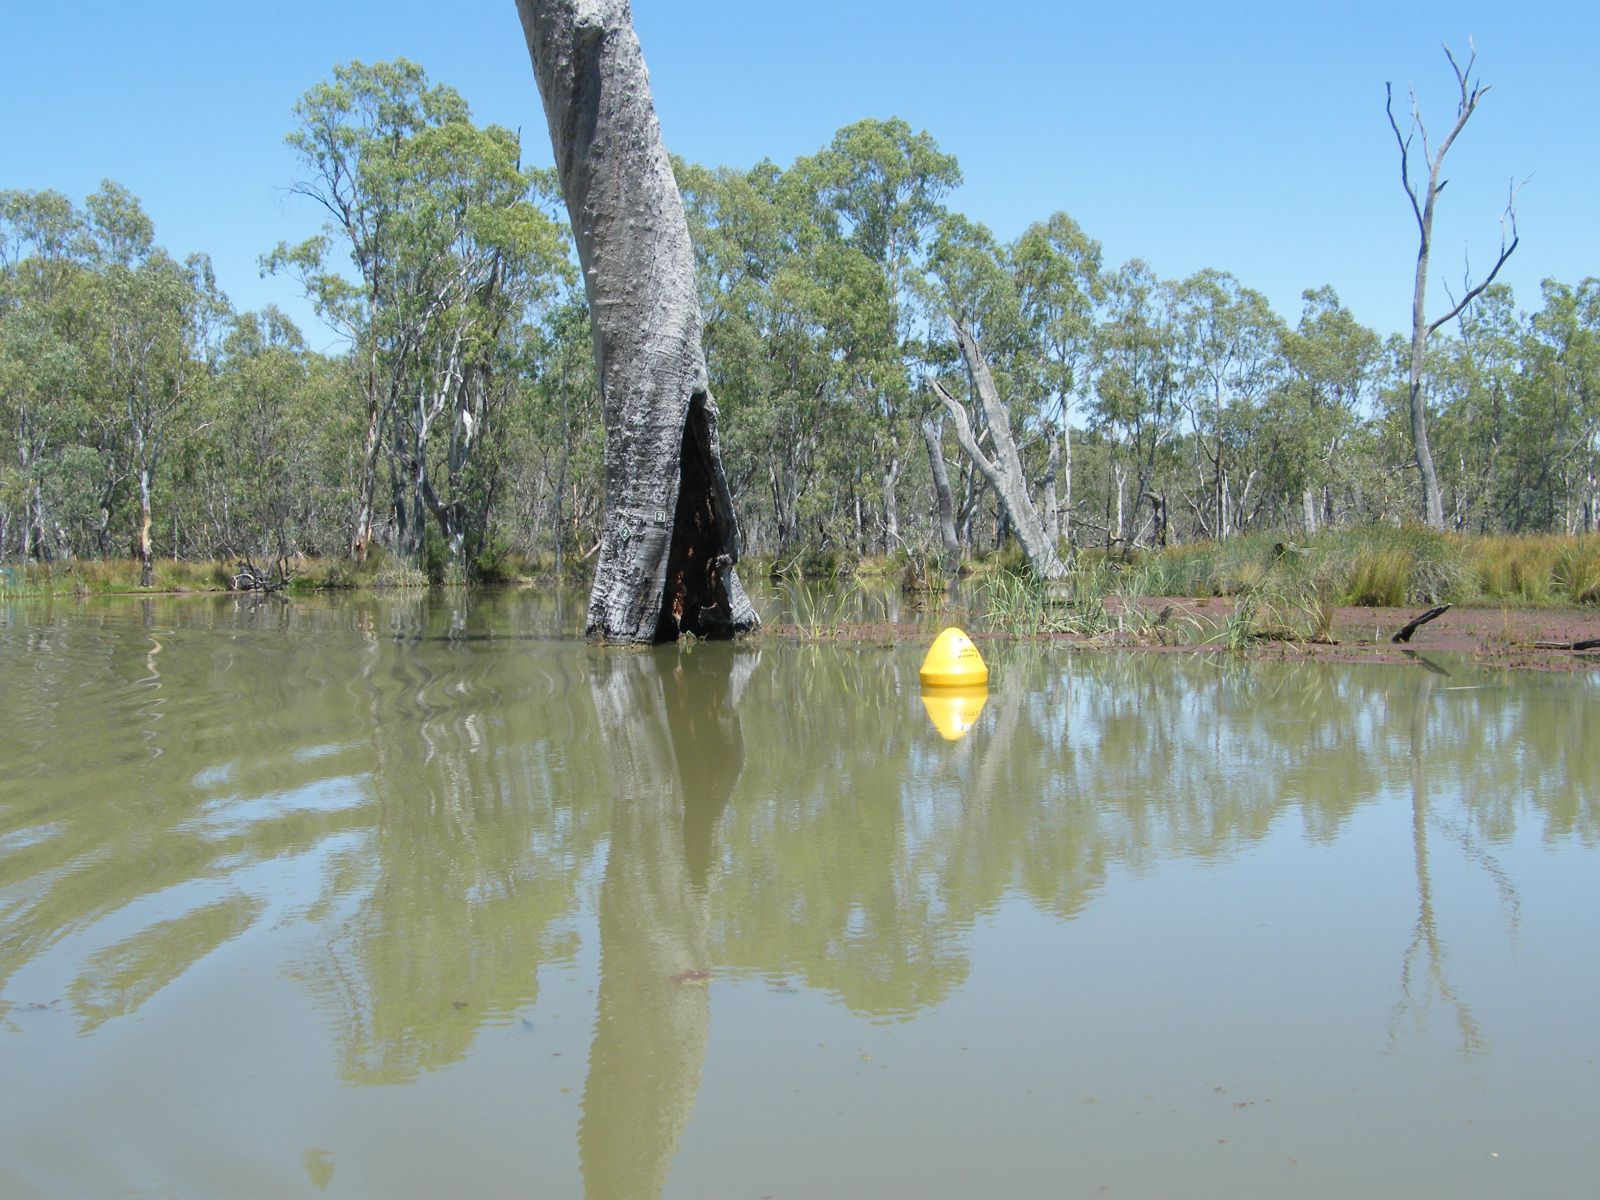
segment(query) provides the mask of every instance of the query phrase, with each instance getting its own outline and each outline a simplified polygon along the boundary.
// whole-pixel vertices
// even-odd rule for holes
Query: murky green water
[[[1600,680],[1502,674],[1460,663],[1366,668],[990,647],[993,688],[968,737],[947,742],[928,719],[915,680],[922,647],[748,645],[608,653],[560,636],[575,614],[542,597],[237,604],[213,599],[0,607],[0,1194],[8,1196],[1347,1196],[1591,1195],[1600,1176]]]

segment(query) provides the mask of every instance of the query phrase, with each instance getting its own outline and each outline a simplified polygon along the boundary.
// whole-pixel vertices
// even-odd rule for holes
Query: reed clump
[[[1505,604],[1528,606],[1600,603],[1600,535],[1471,535],[1433,531],[1414,526],[1371,526],[1323,531],[1300,545],[1270,534],[1241,535],[1223,544],[1200,543],[1142,555],[1139,569],[1149,596],[1241,596],[1274,579],[1274,588],[1308,596],[1313,591],[1320,606],[1402,607],[1421,604]]]
[[[1600,535],[1590,535],[1580,538],[1573,538],[1559,548],[1552,571],[1552,576],[1569,601],[1576,604],[1589,604],[1600,603]]]

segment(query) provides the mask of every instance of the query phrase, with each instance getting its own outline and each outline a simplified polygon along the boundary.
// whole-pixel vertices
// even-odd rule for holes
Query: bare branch
[[[1440,145],[1430,164],[1435,174],[1454,140],[1468,121],[1483,96],[1490,90],[1488,86],[1480,84],[1473,85],[1470,80],[1470,74],[1475,62],[1476,54],[1474,50],[1464,71],[1458,64],[1449,48],[1445,45],[1444,50],[1457,77],[1460,93],[1457,117],[1451,129]],[[1442,189],[1442,183],[1435,190]]]
[[[964,405],[958,400],[934,378],[928,377],[927,386],[942,403],[952,419],[958,443],[979,470],[992,485],[998,481],[1000,473],[996,464],[985,455],[979,445],[978,439],[974,436],[968,413]]]
[[[1515,200],[1520,187],[1513,182],[1509,189],[1508,203],[1501,217],[1502,239],[1501,249],[1496,262],[1486,278],[1479,284],[1468,289],[1459,302],[1455,302],[1452,308],[1429,325],[1427,331],[1429,335],[1456,317],[1479,295],[1491,284],[1519,245],[1516,223]]]
[[[1392,84],[1386,82],[1386,113],[1396,138],[1400,153],[1402,183],[1409,199],[1420,230],[1423,230],[1423,216],[1416,191],[1410,179],[1408,157],[1411,134],[1402,135],[1392,111]],[[1413,104],[1413,126],[1418,124],[1415,104]]]

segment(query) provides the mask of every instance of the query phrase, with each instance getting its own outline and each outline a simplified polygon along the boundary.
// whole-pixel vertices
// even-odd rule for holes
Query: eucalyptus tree
[[[1050,435],[1042,501],[1046,536],[1053,542],[1070,541],[1073,505],[1072,404],[1085,390],[1094,341],[1097,301],[1101,293],[1101,248],[1067,213],[1059,212],[1029,226],[1012,247],[1010,255],[1022,316],[1039,350],[1038,367],[1054,409],[1044,416],[1048,428],[1059,429],[1059,439]]]
[[[0,191],[0,453],[0,557],[14,547],[21,558],[46,558],[57,552],[71,553],[72,545],[60,523],[53,495],[58,456],[75,441],[74,421],[81,398],[85,366],[79,346],[71,338],[70,306],[62,302],[72,277],[82,269],[73,249],[82,232],[82,217],[67,198],[56,192]]]
[[[155,243],[153,224],[131,192],[107,180],[78,209],[57,192],[0,193],[0,405],[16,465],[6,495],[25,509],[21,550],[25,555],[72,554],[88,548],[110,555],[112,526],[128,529],[145,585],[152,577],[154,508],[169,456],[190,434],[185,413],[208,383],[227,306],[204,254],[179,262]]]
[[[919,300],[926,311],[927,327],[924,361],[924,387],[930,403],[921,420],[924,443],[928,450],[940,539],[948,568],[956,568],[961,550],[973,541],[973,520],[993,486],[978,457],[968,452],[967,444],[989,442],[989,409],[975,393],[954,325],[965,327],[996,385],[994,403],[1005,411],[1008,437],[1012,411],[1022,423],[1031,415],[1031,394],[1019,408],[1015,379],[1032,374],[1037,358],[1021,319],[1020,307],[1005,251],[987,227],[955,212],[942,218],[928,249],[925,278],[920,281]],[[943,450],[944,433],[948,425],[956,435],[959,500],[951,487]],[[1009,515],[1005,503],[997,504],[997,543],[1008,534]],[[941,377],[949,370],[966,377],[966,386],[947,390]],[[1016,470],[1022,473],[1025,446],[1014,445]],[[1007,462],[1001,455],[992,455],[991,469]],[[943,514],[948,507],[953,517],[947,530]]]
[[[606,516],[587,622],[590,637],[635,642],[674,638],[681,633],[729,635],[759,623],[734,569],[739,553],[738,528],[721,459],[717,412],[707,377],[693,253],[682,202],[661,137],[642,56],[626,0],[519,0],[518,7],[547,120],[588,297],[596,365],[606,426]],[[638,270],[642,254],[653,269]]]
[[[345,363],[310,351],[292,320],[271,306],[258,313],[238,314],[225,338],[215,383],[197,413],[204,432],[191,440],[197,451],[186,465],[191,521],[198,527],[191,535],[210,557],[288,558],[295,553],[340,553],[347,519],[340,510],[350,487],[341,469],[358,434],[355,415],[341,404]]]
[[[153,243],[153,226],[132,194],[109,180],[86,201],[94,278],[94,345],[109,406],[120,416],[138,507],[132,548],[141,565],[141,586],[150,586],[153,580],[153,500],[157,472],[174,438],[184,435],[183,414],[207,379],[228,303],[217,288],[208,258],[197,254],[180,264]]]
[[[923,267],[925,243],[944,214],[942,197],[962,181],[956,158],[941,151],[927,131],[915,133],[904,119],[865,119],[839,130],[828,147],[794,168],[813,179],[828,228],[869,262],[882,281],[876,296],[862,295],[861,300],[877,302],[856,314],[854,339],[847,356],[854,396],[873,419],[885,551],[892,550],[901,539],[897,487],[915,434],[912,375],[916,365],[913,338],[916,309],[916,282]]]
[[[1386,84],[1386,112],[1399,149],[1402,182],[1417,225],[1419,241],[1413,290],[1409,366],[1408,403],[1411,437],[1421,486],[1423,519],[1431,528],[1443,529],[1444,524],[1442,501],[1428,434],[1427,407],[1422,385],[1428,337],[1462,313],[1495,278],[1518,246],[1513,191],[1502,218],[1502,240],[1497,258],[1484,280],[1465,289],[1460,300],[1442,315],[1430,321],[1426,315],[1426,289],[1437,200],[1447,182],[1440,178],[1446,155],[1490,88],[1472,79],[1476,50],[1462,67],[1447,47],[1443,48],[1456,80],[1459,96],[1455,119],[1438,146],[1431,144],[1414,88],[1410,92],[1410,124],[1403,134],[1394,113],[1392,84]],[[1421,153],[1420,178],[1414,178],[1411,157],[1412,141],[1419,138]]]
[[[121,424],[106,399],[94,337],[97,297],[85,216],[67,198],[56,192],[0,191],[0,437],[4,455],[0,460],[0,555],[15,547],[24,557],[46,558],[109,550],[108,525],[119,513],[127,482]]]
[[[422,129],[465,114],[465,103],[451,88],[428,86],[425,73],[417,64],[402,59],[369,66],[358,61],[335,66],[332,80],[319,83],[299,99],[294,110],[300,124],[285,140],[296,152],[307,175],[294,183],[293,191],[314,201],[327,214],[324,234],[292,247],[282,242],[262,263],[269,270],[297,274],[321,317],[344,334],[364,359],[365,427],[349,551],[358,562],[365,559],[372,540],[379,451],[387,417],[398,401],[402,382],[393,348],[403,344],[402,331],[389,316],[399,279],[388,227],[390,214],[397,205],[394,161],[399,145]],[[333,238],[340,238],[359,278],[354,284],[341,272]]]
[[[524,340],[527,358],[522,395],[508,416],[501,521],[507,525],[506,544],[521,544],[530,552],[549,549],[558,576],[564,572],[570,558],[582,560],[598,549],[603,497],[604,434],[598,386],[594,369],[587,308],[574,280],[560,301],[544,309]]]
[[[84,365],[76,347],[56,333],[36,310],[20,307],[0,312],[0,445],[7,453],[0,465],[0,557],[14,547],[20,558],[51,558],[56,550],[71,551],[71,542],[56,539],[55,511],[50,494],[55,455],[72,437],[70,418]]]
[[[1159,281],[1147,263],[1135,258],[1105,278],[1105,313],[1096,336],[1094,394],[1090,409],[1090,427],[1108,441],[1111,479],[1102,527],[1108,542],[1141,541],[1149,529],[1164,541],[1172,532],[1167,494],[1155,476],[1169,462],[1179,431],[1180,414],[1178,346],[1171,285]],[[1139,510],[1149,501],[1150,520],[1140,525]],[[1130,477],[1134,484],[1128,511]]]
[[[1458,316],[1456,336],[1437,336],[1430,344],[1427,366],[1432,385],[1428,390],[1435,409],[1435,457],[1448,524],[1454,529],[1487,532],[1501,524],[1521,485],[1516,471],[1507,472],[1507,458],[1519,458],[1517,448],[1507,445],[1526,352],[1527,321],[1516,309],[1510,289],[1498,284],[1486,290],[1475,305]]]
[[[1543,305],[1528,324],[1511,439],[1516,448],[1513,527],[1554,529],[1561,532],[1594,532],[1600,519],[1600,357],[1600,280],[1590,277],[1575,286],[1547,280],[1543,287]]]
[[[1307,534],[1337,519],[1336,491],[1341,480],[1348,478],[1347,448],[1371,401],[1381,363],[1382,343],[1376,333],[1358,323],[1329,286],[1304,292],[1301,318],[1293,329],[1284,328],[1279,333],[1283,376],[1268,398],[1267,431],[1282,452],[1275,482],[1289,500],[1298,492],[1301,515]]]
[[[795,551],[807,534],[814,545],[828,540],[840,509],[838,491],[825,482],[848,477],[845,449],[862,443],[870,432],[859,410],[848,402],[848,360],[860,337],[861,298],[875,296],[879,278],[861,254],[823,234],[811,176],[763,162],[746,172],[677,165],[699,269],[708,367],[714,392],[729,419],[724,451],[735,493],[741,497],[746,537],[784,557]]]
[[[1177,342],[1180,349],[1179,398],[1190,420],[1197,491],[1205,501],[1189,500],[1200,529],[1219,542],[1244,525],[1256,472],[1248,462],[1235,463],[1247,440],[1243,435],[1256,407],[1271,385],[1277,365],[1280,323],[1262,294],[1243,287],[1230,273],[1206,269],[1177,284],[1173,293]]]
[[[1012,356],[1032,360],[1034,347],[1028,343],[1017,289],[1005,254],[986,227],[955,214],[944,219],[928,261],[936,306],[944,312],[965,368],[980,418],[976,421],[964,402],[934,375],[927,384],[951,418],[960,448],[992,488],[1034,571],[1045,580],[1059,579],[1066,573],[1055,538],[1048,534],[1032,498],[1013,415],[1025,416],[1019,400],[1036,404],[1038,397],[1018,396],[1018,382],[1029,379],[1026,372],[1002,373],[998,382],[982,343],[1011,349]],[[990,446],[986,451],[980,443],[980,427]]]
[[[386,450],[396,548],[409,554],[422,548],[432,528],[458,561],[483,534],[487,513],[479,459],[512,385],[508,344],[520,329],[525,308],[550,296],[565,263],[565,242],[539,204],[550,183],[521,167],[518,135],[500,127],[477,127],[461,94],[444,85],[431,85],[420,65],[402,59],[381,64],[345,63],[303,96],[294,110],[301,124],[287,137],[305,172],[293,190],[317,203],[327,216],[324,233],[293,247],[281,244],[266,260],[267,267],[298,275],[322,317],[343,332],[364,362],[365,420],[350,551],[362,559],[373,536],[380,456]],[[356,276],[348,278],[341,261],[347,258]]]

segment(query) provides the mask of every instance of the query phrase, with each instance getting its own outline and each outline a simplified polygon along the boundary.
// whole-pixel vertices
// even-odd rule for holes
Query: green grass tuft
[[[1558,551],[1552,573],[1554,579],[1570,603],[1585,604],[1600,603],[1600,534],[1567,539]]]

